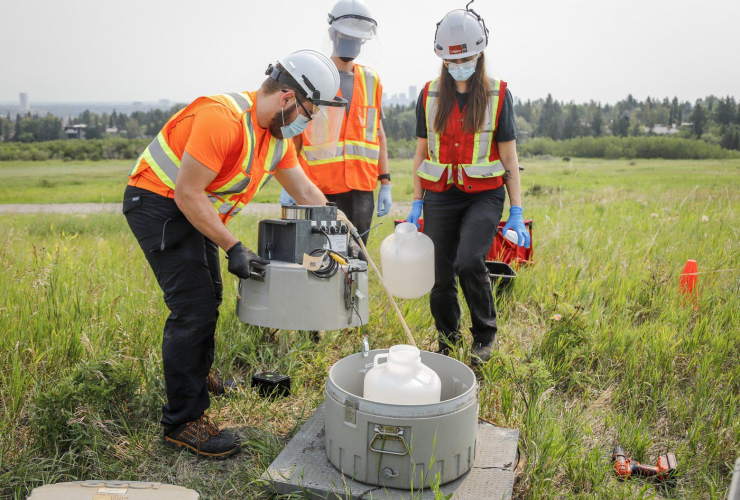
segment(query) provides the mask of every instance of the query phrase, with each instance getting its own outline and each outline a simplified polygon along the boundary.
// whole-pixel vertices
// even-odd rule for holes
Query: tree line
[[[723,97],[710,96],[696,101],[693,105],[687,101],[679,101],[678,97],[659,99],[649,97],[642,102],[631,95],[615,104],[603,104],[594,101],[578,104],[559,101],[549,95],[544,99],[520,101],[515,104],[515,119],[520,143],[532,138],[548,138],[556,141],[585,137],[633,137],[659,135],[668,135],[688,139],[699,139],[726,149],[740,150],[740,104],[731,96]],[[415,104],[407,106],[393,106],[385,109],[384,127],[388,138],[404,141],[416,139],[416,127]],[[666,128],[662,130],[655,129],[658,125]]]
[[[86,110],[77,117],[64,120],[59,117],[49,114],[42,116],[30,113],[0,116],[0,139],[4,142],[17,142],[26,143],[58,140],[64,138],[64,128],[81,124],[87,125],[84,130],[85,139],[103,139],[114,135],[129,139],[155,137],[170,117],[183,106],[174,106],[168,110],[156,109],[145,111],[135,111],[129,115],[116,112],[99,114]]]
[[[559,101],[549,95],[544,99],[520,101],[515,104],[515,119],[522,153],[601,157],[673,157],[692,149],[686,158],[703,157],[719,158],[727,157],[722,150],[740,150],[740,104],[732,96],[722,97],[710,96],[692,103],[674,98],[636,100],[632,95],[614,104],[603,104],[594,101],[578,104]],[[119,139],[144,139],[156,136],[166,122],[182,106],[175,106],[168,110],[135,111],[129,115],[115,112],[98,114],[87,110],[75,118],[65,121],[53,115],[42,116],[29,114],[0,117],[0,141],[6,143],[0,152],[0,159],[103,159],[136,157],[135,151],[121,142],[106,146],[113,130]],[[388,140],[389,157],[394,158],[412,158],[416,148],[416,119],[415,104],[404,106],[395,105],[384,108],[383,124]],[[64,126],[85,124],[85,139],[104,140],[92,148],[58,144],[12,147],[13,143],[40,143],[64,139]],[[616,142],[610,139],[652,137],[659,139],[697,141],[695,145],[660,141]],[[604,139],[597,141],[572,141],[585,138]],[[555,145],[560,141],[571,141],[567,144]]]
[[[555,140],[571,139],[579,137],[600,137],[605,136],[634,137],[655,135],[664,135],[669,129],[677,138],[700,139],[711,144],[716,144],[726,149],[740,150],[740,109],[733,96],[719,97],[711,95],[704,99],[698,99],[693,105],[688,101],[680,102],[677,97],[658,99],[649,97],[642,102],[631,95],[613,105],[593,101],[581,104],[559,102],[548,95],[546,99],[521,101],[514,106],[518,129],[531,137],[545,137]],[[665,127],[662,134],[656,132],[657,126]]]

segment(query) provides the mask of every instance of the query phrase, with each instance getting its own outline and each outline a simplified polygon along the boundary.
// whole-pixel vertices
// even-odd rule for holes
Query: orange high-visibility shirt
[[[239,116],[225,106],[211,100],[199,100],[186,107],[168,121],[163,130],[167,143],[178,158],[182,158],[185,151],[211,170],[218,174],[210,186],[220,186],[224,180],[232,177],[236,170],[242,167],[237,163],[244,144],[244,128]],[[151,169],[147,166],[129,180],[129,185],[136,186],[170,198],[174,198],[174,191],[164,184]],[[267,154],[267,148],[262,146],[263,142],[271,137],[268,130],[257,125],[256,112],[252,112],[252,119],[254,127],[256,151],[260,158]],[[292,168],[298,166],[296,151],[292,141],[286,141],[288,149],[276,168]],[[250,97],[256,105],[256,92],[249,92]],[[145,165],[147,160],[141,160]]]

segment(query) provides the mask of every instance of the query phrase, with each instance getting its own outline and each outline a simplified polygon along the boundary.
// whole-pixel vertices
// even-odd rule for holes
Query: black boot
[[[237,453],[240,449],[239,438],[229,431],[219,430],[205,414],[195,421],[182,424],[176,427],[164,436],[165,445],[180,450],[184,449],[195,454],[198,458],[202,457],[217,460],[225,459]]]
[[[474,343],[473,347],[473,351],[471,361],[474,366],[483,365],[489,362],[491,358],[493,350],[496,350],[498,347],[496,337],[490,344],[485,345],[478,343]]]

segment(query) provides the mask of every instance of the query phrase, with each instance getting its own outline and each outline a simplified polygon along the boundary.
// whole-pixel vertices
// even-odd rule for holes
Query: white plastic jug
[[[401,223],[396,226],[394,234],[388,236],[382,243],[380,248],[383,279],[392,295],[399,298],[407,299],[420,297],[430,292],[434,284],[435,279],[434,266],[434,246],[430,238],[417,230],[416,225],[412,223]]]
[[[384,403],[410,405],[431,404],[440,402],[441,396],[441,380],[435,371],[422,363],[419,349],[409,345],[397,345],[390,348],[389,353],[376,355],[374,359],[374,366],[365,374],[363,398]],[[387,363],[379,364],[379,359],[387,358]]]

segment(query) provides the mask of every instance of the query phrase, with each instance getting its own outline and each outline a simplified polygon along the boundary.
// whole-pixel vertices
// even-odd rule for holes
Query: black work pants
[[[128,223],[157,279],[170,313],[164,325],[162,352],[167,398],[161,422],[169,430],[180,424],[198,419],[210,405],[206,382],[214,357],[214,338],[223,288],[221,279],[218,247],[192,226],[177,206],[174,200],[140,188],[127,186],[124,195],[123,211]]]
[[[491,246],[502,215],[505,198],[505,187],[472,194],[465,193],[454,186],[445,192],[426,192],[423,211],[424,219],[424,233],[433,240],[435,252],[435,283],[430,295],[430,308],[442,343],[446,337],[454,341],[459,338],[461,312],[458,300],[457,276],[470,311],[472,324],[471,331],[475,344],[491,345],[497,332],[496,314],[488,271],[485,264],[486,256]]]
[[[328,201],[336,203],[338,209],[345,213],[348,218],[356,228],[360,234],[366,233],[370,229],[375,205],[374,200],[374,191],[368,191],[352,190],[344,193],[325,195]],[[367,245],[369,233],[362,237],[363,242]]]

